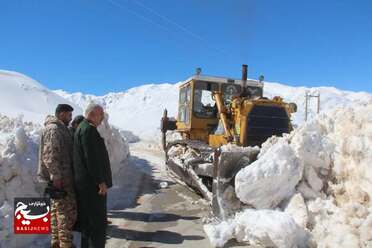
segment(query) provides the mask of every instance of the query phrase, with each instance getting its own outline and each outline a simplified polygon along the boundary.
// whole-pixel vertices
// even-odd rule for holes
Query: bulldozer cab
[[[177,125],[177,130],[180,131],[184,138],[200,140],[208,142],[209,138],[208,135],[214,133],[217,129],[219,121],[217,105],[212,92],[221,92],[224,105],[229,106],[234,98],[241,95],[243,92],[243,81],[225,78],[202,76],[198,75],[188,79],[185,83],[180,86]],[[262,85],[255,81],[249,82],[248,83],[245,88],[245,92],[248,92],[248,95],[253,98],[262,96]]]

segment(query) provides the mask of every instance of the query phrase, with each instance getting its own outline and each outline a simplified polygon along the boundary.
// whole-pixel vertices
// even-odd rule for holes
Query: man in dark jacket
[[[107,189],[112,186],[112,178],[108,153],[103,139],[97,130],[97,126],[100,125],[104,117],[104,112],[102,107],[96,104],[90,104],[85,113],[86,119],[82,121],[75,132],[74,139],[74,147],[73,162],[77,197],[81,222],[81,248],[90,247],[99,248],[105,246],[107,219]]]

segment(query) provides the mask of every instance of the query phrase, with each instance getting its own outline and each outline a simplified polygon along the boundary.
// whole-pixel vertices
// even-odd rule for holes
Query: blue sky
[[[341,89],[372,92],[372,0],[351,1],[335,0],[289,1],[270,0],[115,0],[0,0],[0,69],[14,70],[30,76],[52,89],[62,88],[72,92],[78,91],[101,95],[111,91],[122,91],[132,87],[148,83],[175,82],[185,79],[194,73],[196,67],[201,67],[204,74],[241,78],[241,64],[248,63],[249,78],[257,78],[262,73],[266,80],[280,82],[295,86],[333,86]]]

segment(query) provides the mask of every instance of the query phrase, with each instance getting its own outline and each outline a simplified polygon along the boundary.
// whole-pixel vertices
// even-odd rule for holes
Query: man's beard
[[[63,120],[62,122],[67,126],[69,126],[70,121]]]

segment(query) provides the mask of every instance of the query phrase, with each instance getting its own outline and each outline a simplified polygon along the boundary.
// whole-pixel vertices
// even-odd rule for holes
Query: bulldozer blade
[[[259,147],[250,147],[227,150],[222,147],[214,153],[214,171],[212,191],[213,195],[212,202],[212,210],[214,215],[224,219],[233,214],[241,209],[241,202],[237,197],[235,191],[234,179],[238,171],[252,163],[257,157],[259,151]]]

